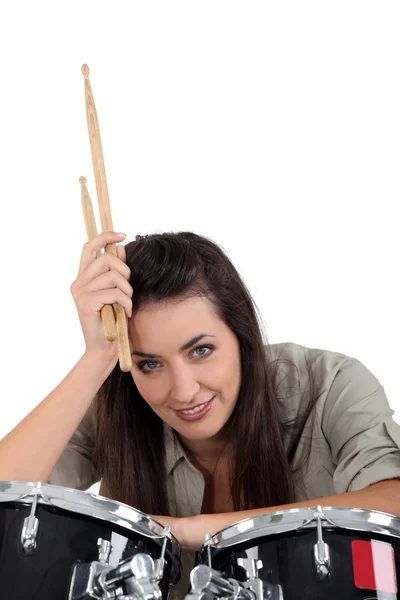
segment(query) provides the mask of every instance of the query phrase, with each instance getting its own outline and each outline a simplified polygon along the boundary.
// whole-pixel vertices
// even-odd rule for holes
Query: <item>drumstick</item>
[[[91,199],[87,189],[85,177],[80,177],[79,182],[81,185],[82,207],[88,240],[91,241],[98,235],[97,227]],[[117,336],[115,319],[113,309],[111,305],[104,305],[101,311],[101,315],[103,326],[107,340],[111,341],[115,341]],[[101,255],[101,250],[97,251],[97,256]]]
[[[101,223],[103,232],[109,231],[113,231],[113,226],[106,177],[98,119],[96,109],[89,79],[89,68],[85,63],[81,69],[84,76],[85,88],[86,113],[95,178],[99,208]],[[116,325],[120,367],[123,372],[129,372],[132,368],[132,363],[128,335],[127,317],[124,308],[118,304],[113,305],[116,316]],[[117,256],[116,244],[109,244],[105,246],[105,251]]]

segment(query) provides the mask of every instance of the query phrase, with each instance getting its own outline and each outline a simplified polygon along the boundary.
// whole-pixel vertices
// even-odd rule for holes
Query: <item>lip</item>
[[[212,409],[213,403],[215,396],[210,400],[208,401],[204,408],[200,411],[196,413],[192,414],[185,414],[180,410],[175,410],[175,412],[180,419],[187,421],[193,421],[198,420],[202,418]],[[193,408],[189,409],[182,409],[184,410],[192,410],[197,407],[195,406]],[[200,405],[196,405],[199,406],[202,404],[198,404]]]

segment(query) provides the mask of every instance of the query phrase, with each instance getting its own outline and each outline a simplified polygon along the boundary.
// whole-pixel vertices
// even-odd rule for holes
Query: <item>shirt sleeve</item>
[[[94,446],[93,437],[94,430],[93,409],[93,401],[92,403],[59,459],[47,483],[76,489],[85,490],[100,479],[93,465],[92,456]]]
[[[394,412],[390,407],[383,387],[374,375],[357,359],[349,358],[343,364],[334,378],[327,395],[322,418],[322,429],[331,449],[333,462],[336,468],[332,477],[336,493],[341,493],[359,490],[386,479],[400,478],[400,427],[392,418]]]

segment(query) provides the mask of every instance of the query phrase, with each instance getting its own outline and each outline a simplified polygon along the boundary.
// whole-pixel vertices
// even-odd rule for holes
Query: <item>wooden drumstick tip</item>
[[[86,184],[87,181],[85,177],[83,176],[82,175],[79,179],[79,183],[82,184]]]
[[[83,64],[81,69],[82,73],[85,77],[89,75],[90,73],[90,72],[89,68],[87,64]]]

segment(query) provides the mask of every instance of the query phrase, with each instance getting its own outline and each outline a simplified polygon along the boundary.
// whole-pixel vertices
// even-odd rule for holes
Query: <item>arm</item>
[[[0,442],[0,480],[36,481],[47,482],[56,464],[89,407],[96,393],[112,370],[112,366],[103,362],[96,358],[84,354],[75,366],[60,384],[30,413],[9,433]]]
[[[183,549],[199,551],[204,543],[206,534],[212,534],[241,520],[268,513],[284,510],[309,507],[324,506],[331,506],[352,507],[389,513],[400,517],[400,479],[382,481],[362,490],[329,496],[286,505],[218,514],[202,514],[192,517],[183,518],[155,517],[165,525],[170,524],[172,533],[179,539]]]
[[[48,481],[48,484],[59,485],[82,490],[87,490],[93,484],[101,479],[101,477],[95,468],[93,461],[95,431],[94,408],[94,398],[91,405],[69,441],[67,446],[62,453]]]

